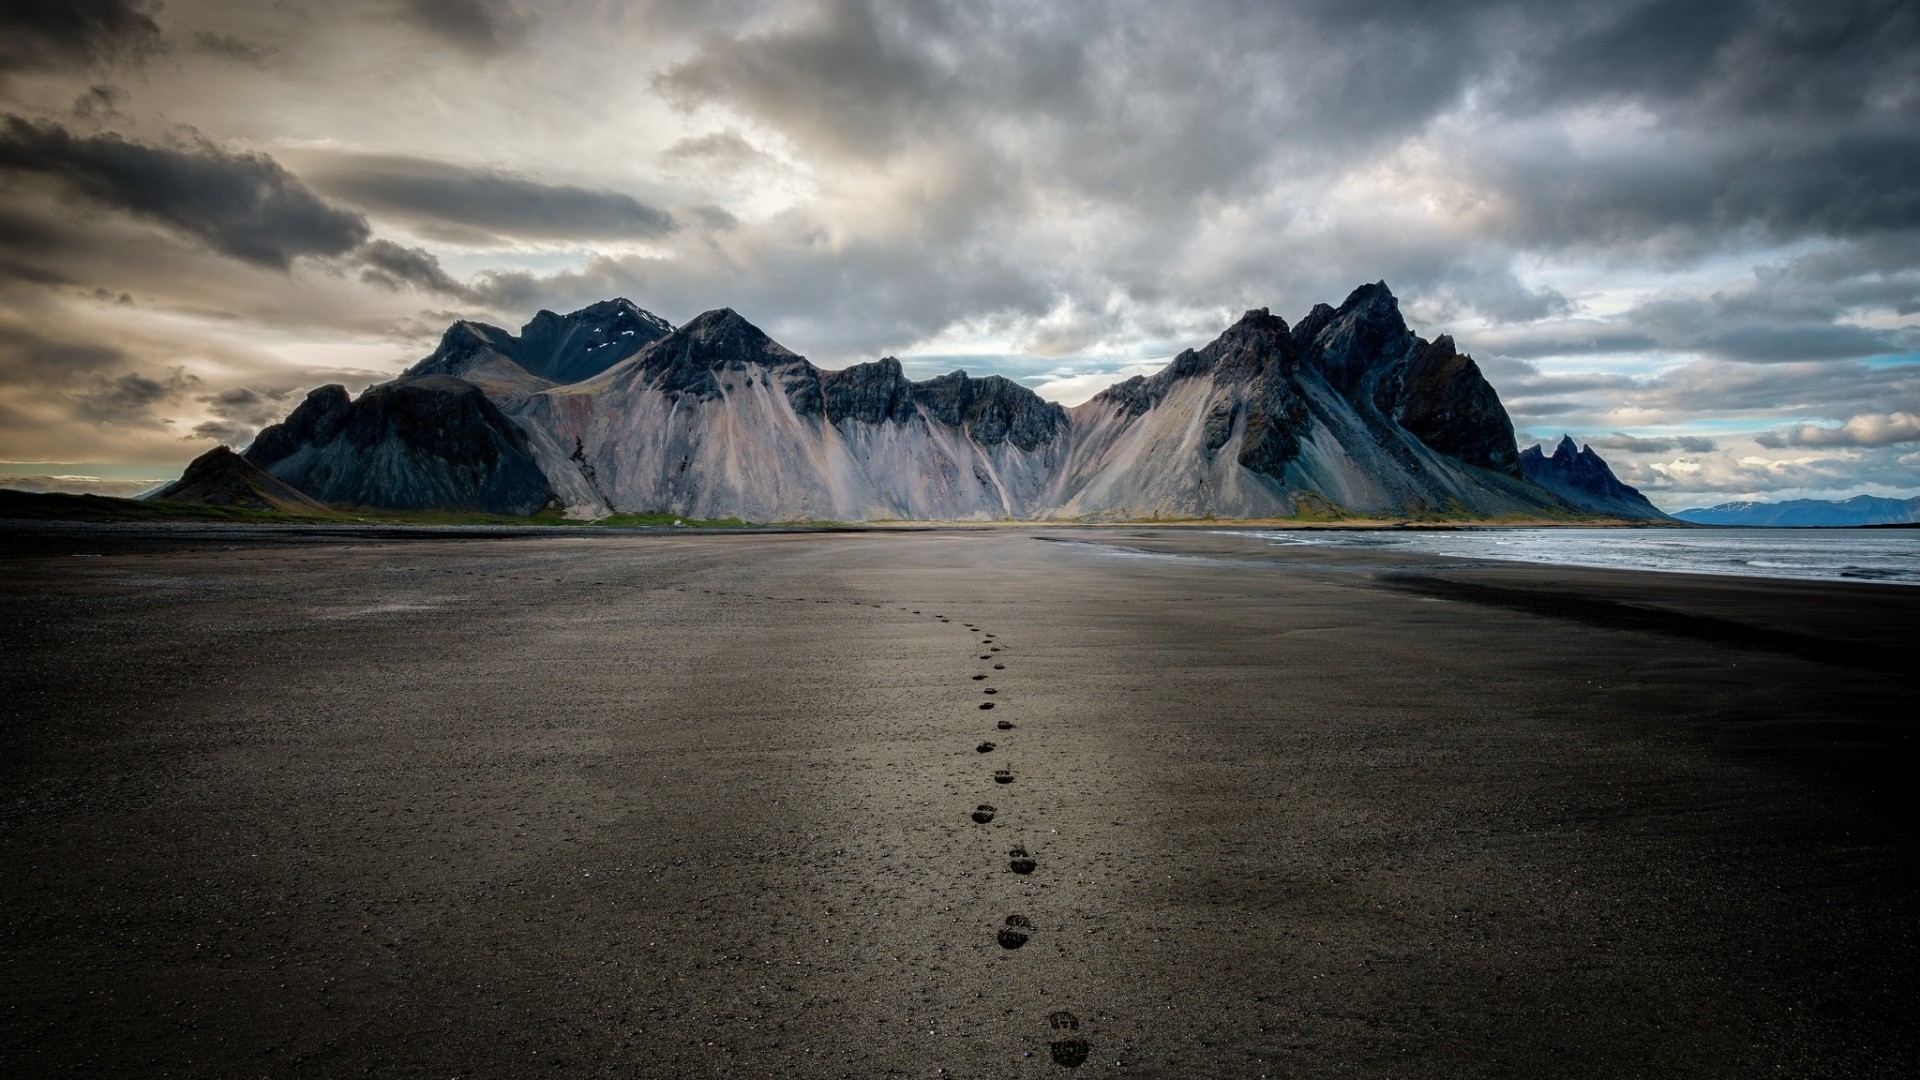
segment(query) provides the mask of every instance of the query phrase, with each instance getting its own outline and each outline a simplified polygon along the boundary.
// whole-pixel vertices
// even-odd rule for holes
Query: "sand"
[[[1908,1076],[1916,1071],[1915,681],[1910,666],[1920,589],[1579,570],[1269,547],[1241,534],[1120,528],[664,536],[506,531],[12,526],[1,540],[0,1073],[11,1076],[1436,1076]]]

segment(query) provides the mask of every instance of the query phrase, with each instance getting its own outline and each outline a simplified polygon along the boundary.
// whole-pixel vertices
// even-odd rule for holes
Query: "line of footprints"
[[[1090,1051],[1089,1044],[1079,1033],[1080,1021],[1073,1013],[1060,1009],[1049,1014],[1047,1019],[1052,1036],[1049,1048],[1053,1060],[1062,1067],[1075,1068],[1087,1061]],[[1026,944],[1036,931],[1032,923],[1024,914],[1007,915],[996,935],[998,944],[1008,950],[1017,950]],[[971,623],[964,623],[965,628],[981,635],[981,646],[987,650],[978,655],[979,660],[992,662],[992,670],[1004,670],[1003,645],[996,642],[996,636]],[[1009,849],[1009,869],[1016,875],[1031,875],[1039,868],[1036,860],[1022,845]],[[971,813],[972,821],[982,825],[992,822],[999,812],[992,804],[980,803]],[[995,784],[1010,785],[1015,779],[1011,769],[997,769],[992,774]],[[999,745],[990,739],[979,743],[975,750],[981,754],[993,753]],[[994,726],[997,732],[1009,732],[1017,726],[1009,719],[999,719]],[[979,702],[979,711],[994,710],[996,700]],[[1000,693],[995,687],[984,687],[982,693],[991,699]],[[990,674],[982,672],[971,675],[973,681],[986,681]],[[944,614],[934,613],[933,617],[943,623],[951,622]]]

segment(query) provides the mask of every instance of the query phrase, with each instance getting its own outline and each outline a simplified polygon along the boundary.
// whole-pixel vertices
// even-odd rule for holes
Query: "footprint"
[[[1009,850],[1010,861],[1009,865],[1012,872],[1021,875],[1027,875],[1033,873],[1037,866],[1037,862],[1031,857],[1024,847],[1017,846]]]
[[[1029,920],[1022,915],[1010,915],[996,936],[1000,945],[1008,949],[1018,949],[1029,940],[1033,928]]]
[[[984,694],[991,695],[997,694],[997,688],[985,688],[983,691]]]
[[[1075,1068],[1084,1063],[1089,1055],[1090,1049],[1086,1040],[1075,1035],[1051,1041],[1049,1045],[1050,1053],[1055,1063],[1067,1068]],[[1073,1013],[1062,1010],[1048,1014],[1049,1025],[1056,1032],[1073,1032],[1079,1029],[1079,1020]]]
[[[1011,730],[1016,726],[1013,722],[1006,720],[1001,720],[996,725],[999,730]]]
[[[980,710],[991,710],[994,706],[994,702],[984,702],[979,705]]]
[[[973,821],[980,824],[990,823],[994,819],[996,811],[991,804],[979,804],[971,815]]]
[[[986,660],[991,659],[990,654],[981,654],[978,659]]]
[[[996,670],[1003,670],[1006,666],[1002,663],[995,663],[992,667]]]
[[[973,680],[977,681],[986,679],[988,677],[983,673],[970,676]]]
[[[993,777],[996,783],[1003,784],[1011,784],[1014,778],[1010,770],[996,770]]]
[[[976,748],[977,752],[982,754],[991,752],[996,748],[996,744],[991,741],[982,741]]]

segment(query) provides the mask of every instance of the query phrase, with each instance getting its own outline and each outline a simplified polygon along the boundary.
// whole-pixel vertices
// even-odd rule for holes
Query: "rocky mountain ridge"
[[[1604,460],[1589,446],[1577,448],[1570,435],[1565,434],[1550,457],[1537,444],[1520,453],[1519,466],[1523,475],[1575,505],[1599,514],[1641,520],[1669,520],[1668,516],[1658,509],[1638,490],[1619,481]]]
[[[713,309],[676,328],[621,298],[562,315],[541,311],[517,335],[477,321],[454,323],[431,356],[351,402],[342,387],[317,389],[284,423],[264,430],[244,455],[252,463],[321,501],[395,507],[441,506],[519,514],[556,506],[579,518],[631,511],[762,520],[1271,518],[1313,512],[1569,516],[1595,511],[1526,478],[1504,407],[1473,361],[1444,336],[1428,342],[1407,328],[1392,292],[1382,282],[1357,288],[1338,308],[1319,304],[1295,326],[1263,309],[1250,311],[1205,347],[1184,351],[1160,372],[1119,383],[1070,411],[1001,376],[974,378],[961,371],[913,382],[893,357],[828,372],[787,349],[731,309]]]

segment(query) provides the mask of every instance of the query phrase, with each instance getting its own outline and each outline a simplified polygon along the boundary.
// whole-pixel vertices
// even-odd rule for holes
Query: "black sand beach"
[[[1479,564],[1263,545],[1245,536],[1171,529],[1021,529],[713,536],[48,526],[1,537],[0,1072],[10,1076],[800,1076],[1906,1077],[1919,1070],[1913,653],[1920,589]]]

